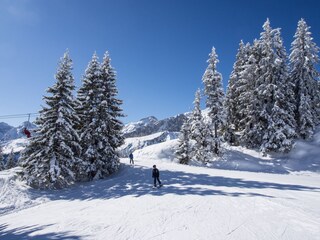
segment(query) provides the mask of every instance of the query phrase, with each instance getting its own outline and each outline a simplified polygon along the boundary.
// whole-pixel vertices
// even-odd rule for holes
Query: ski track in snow
[[[132,166],[128,164],[128,159],[123,159],[120,171],[107,179],[80,184],[58,191],[39,191],[27,189],[24,185],[4,184],[6,188],[4,195],[10,191],[12,201],[16,201],[0,215],[0,239],[111,239],[118,240],[128,239],[132,240],[197,239],[232,239],[255,240],[286,239],[290,240],[311,239],[320,239],[320,231],[319,227],[320,217],[320,175],[315,173],[304,175],[275,174],[238,171],[222,170],[182,165],[158,160],[157,165],[160,171],[160,178],[164,184],[163,188],[152,190],[151,166],[156,162],[147,158],[135,159],[136,165]],[[8,199],[4,198],[2,204],[7,203]],[[0,179],[5,177],[0,173]]]

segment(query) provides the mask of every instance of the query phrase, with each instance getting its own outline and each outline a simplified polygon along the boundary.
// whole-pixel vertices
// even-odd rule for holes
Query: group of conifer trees
[[[5,160],[2,150],[2,148],[0,145],[0,171],[8,169],[10,169],[16,166],[15,155],[13,151],[12,149],[10,153],[10,155],[9,153]]]
[[[94,54],[85,71],[82,81],[82,85],[77,92],[77,96],[74,96],[75,85],[72,70],[72,61],[67,51],[60,61],[55,77],[56,81],[54,85],[47,90],[48,96],[44,96],[45,105],[40,112],[40,116],[35,121],[38,128],[20,157],[20,165],[24,168],[20,176],[32,187],[43,189],[53,189],[62,188],[72,184],[77,181],[88,181],[93,179],[102,178],[118,170],[119,166],[119,159],[116,150],[124,141],[121,131],[123,125],[119,118],[123,116],[121,107],[122,101],[117,98],[116,76],[107,51],[101,64],[98,60],[98,56]]]
[[[209,118],[204,120],[200,109],[200,91],[197,91],[194,103],[194,109],[182,127],[179,142],[177,153],[180,163],[187,164],[191,158],[205,163],[221,152],[220,146],[222,140],[237,145],[258,149],[264,154],[268,152],[288,152],[292,149],[295,138],[311,139],[314,133],[315,128],[320,122],[320,89],[319,72],[317,68],[319,61],[319,49],[313,41],[309,27],[303,19],[300,20],[291,46],[291,52],[288,57],[285,49],[279,28],[272,29],[268,18],[263,27],[263,31],[258,38],[251,44],[244,44],[241,40],[225,96],[222,90],[222,76],[216,69],[217,58],[214,48],[208,61],[209,65],[203,77],[204,89]]]

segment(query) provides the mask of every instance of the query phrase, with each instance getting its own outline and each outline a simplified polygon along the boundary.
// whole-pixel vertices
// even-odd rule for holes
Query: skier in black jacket
[[[153,165],[152,176],[154,180],[154,187],[156,187],[156,181],[158,181],[160,188],[162,185],[160,179],[159,180],[160,175],[159,171],[156,167],[156,165]]]

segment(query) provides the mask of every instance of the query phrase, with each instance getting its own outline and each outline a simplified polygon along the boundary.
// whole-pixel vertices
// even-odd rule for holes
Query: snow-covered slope
[[[259,173],[240,171],[229,171],[200,167],[179,165],[166,158],[159,159],[137,152],[144,151],[154,156],[159,155],[158,145],[152,145],[136,152],[136,165],[132,166],[128,165],[128,159],[122,159],[121,171],[108,179],[80,184],[64,190],[56,191],[39,191],[31,190],[14,178],[13,170],[0,173],[1,200],[0,205],[0,239],[83,239],[144,240],[151,239],[200,240],[217,239],[256,240],[283,239],[298,240],[305,239],[314,240],[319,239],[320,203],[320,175],[310,172],[303,175]],[[152,189],[151,167],[155,163],[160,170],[160,177],[164,185],[161,189]],[[164,142],[164,150],[173,141]]]
[[[22,170],[18,167],[13,169],[2,171],[0,173],[0,217],[7,212],[14,212],[24,208],[44,202],[45,200],[38,191],[33,190],[24,183],[19,180],[17,174]],[[1,229],[0,231],[0,237],[1,235]]]
[[[122,158],[120,171],[108,179],[75,185],[67,189],[56,191],[40,191],[31,189],[17,179],[18,168],[0,172],[0,239],[112,239],[116,240],[129,239],[137,240],[152,239],[206,239],[266,240],[273,239],[288,239],[292,240],[309,239],[319,239],[320,201],[320,131],[318,131],[313,141],[298,141],[293,151],[287,155],[270,155],[263,158],[258,151],[226,146],[224,158],[215,161],[208,167],[178,165],[174,156],[177,139],[168,138],[159,143],[145,146],[134,151],[135,165],[129,165],[129,158]],[[161,189],[152,189],[151,168],[155,163],[160,170],[160,177],[164,185]],[[148,142],[160,137],[161,133],[143,137],[127,139],[127,143],[136,146],[138,142]]]
[[[116,240],[129,239],[137,240],[156,239],[206,239],[266,240],[273,239],[288,239],[292,240],[309,239],[320,239],[320,201],[320,129],[318,129],[312,141],[297,141],[295,147],[290,154],[262,156],[260,152],[239,147],[225,145],[223,158],[217,159],[204,168],[193,161],[192,166],[178,165],[174,154],[177,144],[176,133],[161,132],[141,137],[128,138],[121,150],[124,156],[133,150],[135,165],[130,165],[127,157],[122,159],[120,171],[107,179],[74,185],[68,189],[52,191],[41,191],[32,189],[16,178],[21,168],[16,168],[0,172],[0,239],[112,239]],[[158,166],[164,186],[159,189],[152,189],[151,168],[154,163]],[[4,152],[19,151],[28,143],[28,139],[15,139],[4,146]]]
[[[121,157],[125,157],[130,156],[128,155],[136,150],[144,148],[148,146],[157,144],[178,138],[179,133],[175,132],[170,132],[164,131],[166,132],[160,132],[145,136],[140,137],[128,138],[125,139],[125,143],[119,148],[119,152]]]
[[[2,148],[4,154],[9,154],[11,151],[16,152],[20,152],[25,148],[28,143],[28,139],[24,137],[25,138],[20,138],[9,141],[3,146],[3,150]]]
[[[135,158],[138,159],[147,159],[150,161],[158,161],[177,162],[175,155],[176,148],[178,141],[177,139],[171,139],[166,141],[140,149],[136,150],[134,153]]]
[[[318,129],[312,141],[308,141],[298,140],[295,145],[294,149],[288,154],[270,154],[266,156],[262,156],[261,152],[256,150],[248,149],[238,146],[230,146],[226,144],[224,146],[224,155],[220,158],[215,159],[206,167],[229,170],[235,170],[255,172],[274,173],[286,174],[294,172],[310,171],[315,172],[320,172],[320,129]],[[175,150],[177,146],[177,133],[172,136],[167,135],[171,133],[158,133],[142,137],[128,138],[121,149],[122,157],[127,157],[130,152],[134,152],[135,158],[161,159],[176,162],[175,154]],[[200,165],[198,162],[191,162],[192,165]]]

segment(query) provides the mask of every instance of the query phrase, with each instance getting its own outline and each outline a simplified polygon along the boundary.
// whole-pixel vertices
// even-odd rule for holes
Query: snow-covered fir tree
[[[2,149],[1,145],[0,148],[0,171],[4,170],[5,169],[4,160]]]
[[[23,168],[22,178],[27,181],[27,183],[33,187],[43,189],[55,189],[65,187],[75,182],[75,174],[82,162],[78,157],[81,150],[79,143],[80,139],[74,127],[75,122],[79,121],[74,109],[75,107],[73,92],[75,88],[72,72],[72,62],[67,51],[60,61],[56,75],[55,74],[56,83],[46,91],[50,94],[44,97],[46,105],[40,112],[40,116],[35,120],[38,127],[35,136],[30,139],[30,141],[22,155],[21,164]]]
[[[268,151],[289,152],[293,145],[293,141],[296,136],[295,129],[296,125],[294,117],[294,93],[293,91],[294,85],[289,81],[287,59],[287,56],[280,33],[280,29],[274,29],[273,32],[272,40],[274,55],[275,53],[274,68],[274,73],[273,73],[275,80],[274,102],[271,111],[271,124],[269,123],[266,136],[267,136],[266,140],[261,147]]]
[[[119,158],[116,150],[123,142],[123,138],[121,134],[121,130],[123,125],[118,118],[123,116],[121,107],[122,101],[117,98],[117,93],[115,73],[110,64],[110,57],[106,53],[102,65],[98,62],[98,56],[94,54],[85,72],[82,85],[78,92],[78,98],[79,106],[77,110],[82,119],[80,131],[81,132],[82,148],[83,149],[82,156],[88,162],[88,167],[86,171],[89,178],[102,178],[118,170],[119,166]]]
[[[241,120],[245,117],[244,110],[247,106],[247,104],[239,98],[248,93],[247,79],[242,79],[241,75],[244,70],[248,60],[250,52],[250,43],[245,44],[241,40],[239,47],[235,63],[234,63],[232,72],[229,79],[226,95],[225,101],[226,119],[226,124],[225,139],[230,143],[234,144],[236,140],[235,137],[235,132],[243,130],[244,127],[241,126]]]
[[[5,170],[6,169],[10,169],[15,167],[16,165],[15,156],[13,151],[12,149],[6,160]]]
[[[256,103],[256,107],[260,114],[257,123],[259,127],[258,136],[262,138],[258,140],[257,144],[261,146],[261,150],[264,151],[269,146],[266,146],[270,138],[272,133],[267,130],[270,126],[275,125],[272,121],[271,113],[275,100],[275,92],[277,87],[276,82],[277,80],[274,74],[275,64],[275,59],[276,57],[273,51],[272,40],[272,29],[270,26],[269,18],[263,25],[263,31],[260,35],[260,39],[258,43],[258,47],[261,54],[261,57],[258,63],[258,73],[255,84],[258,101]]]
[[[81,120],[80,129],[79,129],[81,141],[82,152],[81,156],[87,162],[87,167],[85,173],[82,177],[82,181],[94,178],[98,171],[97,167],[98,167],[101,157],[98,152],[97,148],[100,148],[97,144],[99,140],[97,136],[100,134],[96,130],[97,126],[98,106],[99,103],[98,98],[98,91],[97,87],[101,77],[100,65],[98,59],[98,57],[95,53],[88,65],[82,80],[82,85],[78,91],[77,97],[77,101],[78,105],[76,108],[79,116]]]
[[[109,132],[108,136],[109,138],[109,142],[114,151],[120,146],[124,143],[124,138],[121,131],[124,125],[119,118],[125,116],[121,107],[123,101],[118,98],[118,90],[116,84],[116,74],[114,69],[111,65],[111,59],[108,52],[106,52],[103,59],[101,66],[101,80],[102,100],[101,98],[102,103],[107,104],[107,109],[103,110],[108,114],[110,119],[105,123],[108,124],[107,128]]]
[[[313,135],[315,125],[319,123],[319,96],[318,87],[319,73],[317,70],[317,65],[319,62],[319,49],[316,45],[311,35],[310,28],[306,23],[304,19],[302,19],[298,22],[298,26],[294,36],[294,40],[291,45],[291,53],[289,57],[290,63],[290,79],[295,85],[294,94],[295,92],[296,106],[295,116],[297,124],[297,131],[300,136],[305,139],[310,139]]]
[[[178,142],[177,150],[176,150],[175,154],[180,164],[189,164],[189,162],[191,158],[191,151],[190,134],[190,127],[189,118],[186,118],[181,128],[179,137]]]
[[[292,110],[291,105],[292,97],[288,94],[292,94],[292,86],[287,84],[288,75],[287,62],[287,57],[280,34],[280,29],[271,29],[269,20],[267,20],[263,26],[264,32],[261,33],[261,37],[259,43],[261,54],[261,58],[258,64],[259,75],[256,84],[258,100],[258,106],[261,112],[259,117],[261,129],[262,140],[260,148],[262,152],[275,151],[289,151],[292,146],[295,133],[295,123],[292,117]],[[285,93],[288,88],[289,92]]]
[[[241,82],[241,86],[243,89],[239,96],[239,105],[243,107],[240,108],[240,113],[242,117],[240,121],[240,131],[241,129],[240,142],[245,146],[251,148],[257,147],[261,141],[261,135],[259,135],[260,129],[259,123],[258,121],[260,113],[256,105],[258,101],[256,87],[255,85],[256,83],[258,64],[258,60],[260,57],[258,45],[257,40],[255,40],[250,50],[249,58],[248,59],[241,74],[240,80]]]
[[[219,131],[223,125],[225,117],[224,110],[224,95],[222,83],[222,75],[217,71],[216,66],[219,61],[214,46],[211,52],[207,61],[208,62],[208,66],[202,78],[204,86],[204,92],[206,96],[206,106],[209,110],[208,114],[210,119],[210,123],[212,127],[213,131],[213,139],[212,143],[214,143],[213,150],[216,155],[219,154],[220,143],[221,139],[219,135]]]
[[[210,161],[212,154],[211,155],[212,137],[211,132],[208,126],[204,121],[202,116],[201,107],[200,109],[201,93],[199,89],[196,91],[194,103],[194,108],[190,117],[190,139],[194,140],[195,144],[192,147],[192,152],[191,156],[197,161],[205,163]]]
[[[244,127],[241,138],[241,142],[248,147],[259,147],[262,152],[275,151],[279,151],[283,152],[291,149],[295,135],[295,121],[292,117],[293,109],[292,85],[288,80],[287,57],[280,33],[280,29],[271,29],[269,19],[263,24],[263,31],[259,40],[256,40],[251,48],[251,53],[240,75],[240,79],[244,82],[243,86],[246,86],[246,91],[240,93],[238,102],[240,106],[247,106],[241,109],[243,118],[240,121]]]

